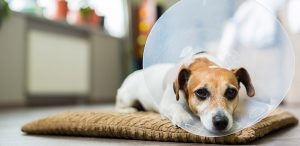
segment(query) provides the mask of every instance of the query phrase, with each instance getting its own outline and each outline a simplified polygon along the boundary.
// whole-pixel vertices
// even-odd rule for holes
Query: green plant
[[[89,7],[84,7],[86,8],[82,8],[81,7],[80,12],[83,17],[84,18],[88,18],[91,14],[91,10],[93,10]]]
[[[1,27],[3,20],[9,16],[11,11],[10,10],[8,3],[4,0],[0,0],[0,27]]]

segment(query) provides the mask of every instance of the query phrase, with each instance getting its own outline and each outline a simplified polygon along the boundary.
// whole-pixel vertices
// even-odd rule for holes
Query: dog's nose
[[[228,125],[228,118],[224,115],[226,114],[220,113],[219,113],[215,115],[212,120],[213,122],[214,127],[218,130],[221,131],[226,129]]]

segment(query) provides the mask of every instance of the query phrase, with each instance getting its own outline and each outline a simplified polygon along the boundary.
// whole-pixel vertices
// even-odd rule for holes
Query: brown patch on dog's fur
[[[191,71],[196,70],[200,68],[208,68],[210,66],[217,66],[217,65],[206,58],[197,58],[199,59],[195,59],[195,61],[188,67]]]
[[[187,87],[187,83],[190,77],[191,72],[190,70],[183,67],[181,67],[179,71],[178,76],[176,80],[173,84],[173,89],[175,93],[177,102],[179,99],[179,90],[183,90],[186,98],[188,97]]]

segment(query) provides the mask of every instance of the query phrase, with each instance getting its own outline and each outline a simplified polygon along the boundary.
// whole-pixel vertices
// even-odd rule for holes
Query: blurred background
[[[171,6],[178,0],[0,0],[0,107],[35,106],[66,105],[113,103],[115,99],[116,92],[125,77],[133,71],[142,68],[142,59],[144,46],[148,35],[155,21]],[[289,34],[295,48],[296,58],[296,70],[294,82],[285,101],[286,104],[296,104],[300,103],[300,91],[296,88],[300,86],[299,67],[299,57],[300,37],[299,33],[291,32],[287,25],[287,5],[282,5],[282,9],[278,12],[278,19],[284,24]],[[228,3],[230,9],[239,3]],[[224,8],[223,5],[216,4],[217,7]]]
[[[152,26],[159,17],[165,10],[176,2],[176,0],[170,0],[166,1],[162,0],[0,0],[0,107],[31,106],[66,105],[104,103],[114,103],[116,92],[125,77],[134,70],[142,68],[142,60],[144,45],[148,34]]]

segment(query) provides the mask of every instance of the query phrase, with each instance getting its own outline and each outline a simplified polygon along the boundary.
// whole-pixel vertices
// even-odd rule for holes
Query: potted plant
[[[99,24],[99,17],[96,15],[95,10],[89,7],[84,7],[86,8],[80,8],[80,18],[81,24],[84,23],[82,24],[87,24],[95,26],[98,26]]]
[[[0,0],[0,28],[1,28],[3,20],[9,16],[10,12],[9,6],[7,2],[4,0]]]

